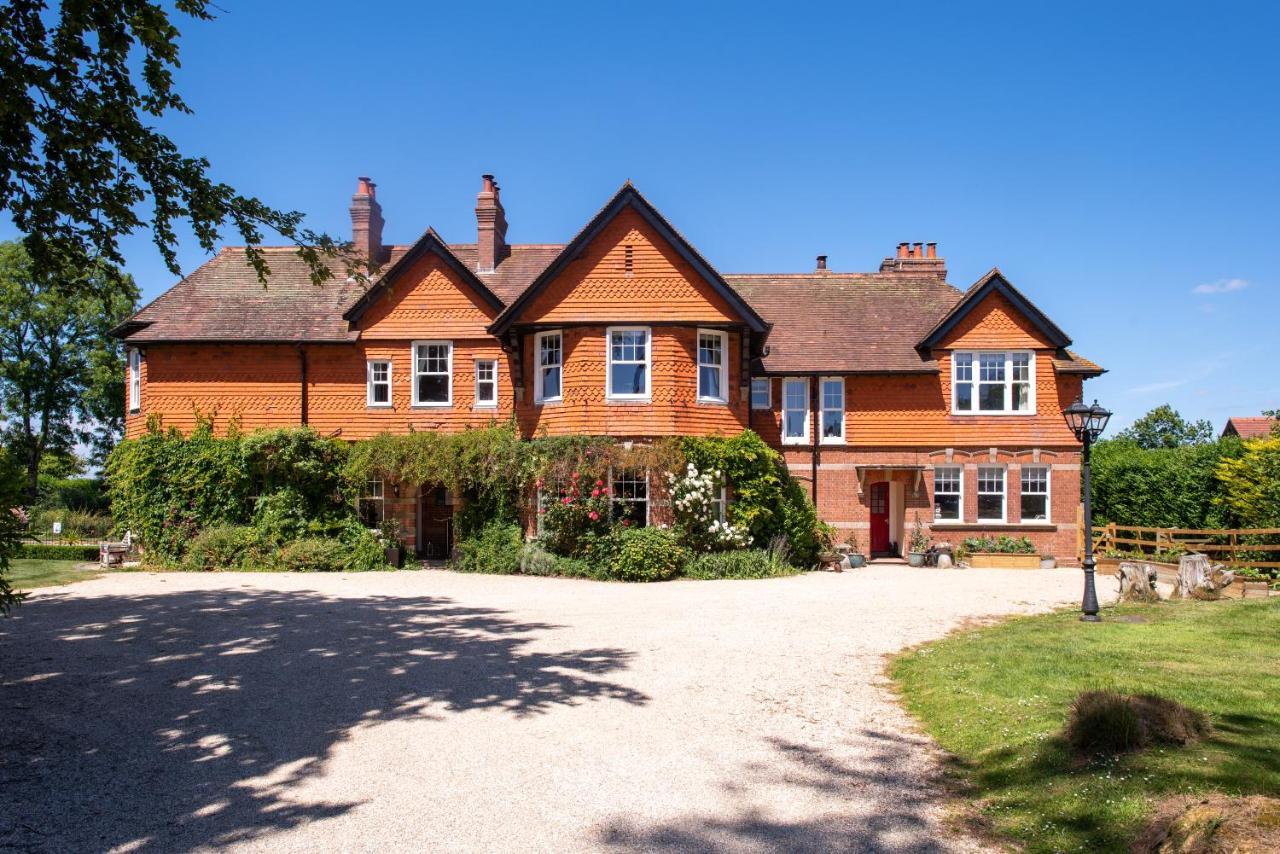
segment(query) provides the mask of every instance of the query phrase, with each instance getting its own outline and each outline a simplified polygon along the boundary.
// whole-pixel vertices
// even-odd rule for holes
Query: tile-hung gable
[[[951,284],[935,243],[902,243],[870,273],[830,270],[824,254],[810,272],[723,274],[628,181],[565,243],[509,243],[507,215],[497,180],[485,175],[476,202],[475,240],[451,244],[429,226],[410,244],[383,243],[385,223],[375,183],[362,177],[351,200],[352,253],[369,268],[367,278],[348,278],[346,258],[334,262],[335,277],[317,286],[292,247],[266,247],[272,275],[264,287],[239,248],[226,248],[114,330],[129,346],[127,435],[138,436],[150,419],[188,430],[199,412],[238,421],[243,429],[303,424],[351,440],[410,430],[459,430],[513,419],[522,434],[605,434],[631,441],[755,430],[780,452],[789,470],[810,491],[824,520],[858,537],[872,554],[899,554],[917,514],[937,538],[1006,533],[1029,536],[1067,560],[1074,540],[1079,447],[1061,419],[1061,409],[1083,393],[1082,382],[1104,370],[1071,349],[1072,339],[996,268],[962,291]],[[376,506],[396,508],[420,551],[436,553],[453,498],[421,485],[382,495]],[[637,521],[665,513],[661,501],[649,506],[646,473],[618,473],[645,508]]]

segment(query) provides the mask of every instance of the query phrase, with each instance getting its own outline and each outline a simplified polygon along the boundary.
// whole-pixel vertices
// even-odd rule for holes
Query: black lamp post
[[[1091,406],[1080,400],[1066,408],[1063,413],[1068,425],[1083,446],[1082,468],[1083,472],[1083,494],[1084,554],[1082,565],[1085,575],[1085,584],[1081,621],[1100,622],[1099,609],[1095,586],[1095,565],[1092,537],[1090,446],[1103,432],[1112,413],[1099,405],[1096,400]]]

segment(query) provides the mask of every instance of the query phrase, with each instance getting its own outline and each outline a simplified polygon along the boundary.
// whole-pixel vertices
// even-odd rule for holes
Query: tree
[[[25,523],[19,516],[20,511],[17,506],[21,492],[23,480],[16,462],[5,447],[0,446],[0,614],[8,614],[12,607],[22,599],[24,594],[18,594],[13,591],[7,577],[11,556],[16,549],[21,528]]]
[[[1205,443],[1213,438],[1212,424],[1207,420],[1188,422],[1171,405],[1166,404],[1154,408],[1127,429],[1118,434],[1118,438],[1130,440],[1143,449],[1174,448]]]
[[[125,369],[117,343],[108,336],[108,329],[133,313],[139,293],[131,278],[98,263],[87,276],[68,271],[65,277],[41,276],[20,243],[0,243],[0,410],[4,414],[6,444],[25,466],[27,499],[33,502],[37,496],[41,461],[50,453],[72,452],[76,443],[90,437],[95,416],[113,409],[124,412],[122,373]],[[89,280],[68,287],[68,277]],[[118,421],[104,424],[109,432]],[[115,283],[104,287],[104,279]]]
[[[1215,473],[1222,487],[1221,501],[1239,520],[1243,527],[1269,528],[1280,525],[1280,438],[1269,438],[1245,443],[1243,454],[1238,458],[1222,460]]]
[[[344,247],[325,235],[302,228],[302,213],[280,211],[210,179],[207,159],[182,155],[175,144],[153,127],[154,119],[171,112],[191,113],[173,86],[173,72],[179,65],[178,30],[160,3],[143,0],[80,0],[60,3],[51,11],[47,0],[9,0],[0,6],[0,182],[0,203],[23,233],[34,270],[41,276],[55,275],[66,266],[89,270],[102,261],[120,267],[119,238],[146,226],[169,269],[178,276],[176,225],[185,219],[201,247],[212,253],[228,221],[245,241],[247,258],[265,284],[270,271],[259,249],[264,227],[294,243],[317,284],[333,276],[326,262]],[[175,10],[197,20],[211,20],[210,0],[173,0]],[[75,286],[113,286],[119,281],[104,277],[63,282]]]

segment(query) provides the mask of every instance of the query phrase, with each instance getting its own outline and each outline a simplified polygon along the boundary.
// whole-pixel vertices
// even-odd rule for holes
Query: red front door
[[[870,550],[872,554],[887,553],[890,548],[889,503],[889,483],[884,481],[871,484],[869,491],[870,519]]]

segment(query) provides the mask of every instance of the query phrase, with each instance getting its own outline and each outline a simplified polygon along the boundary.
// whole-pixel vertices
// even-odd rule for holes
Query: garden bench
[[[100,565],[106,567],[122,565],[125,559],[130,552],[132,547],[131,531],[127,531],[120,542],[100,542]]]

